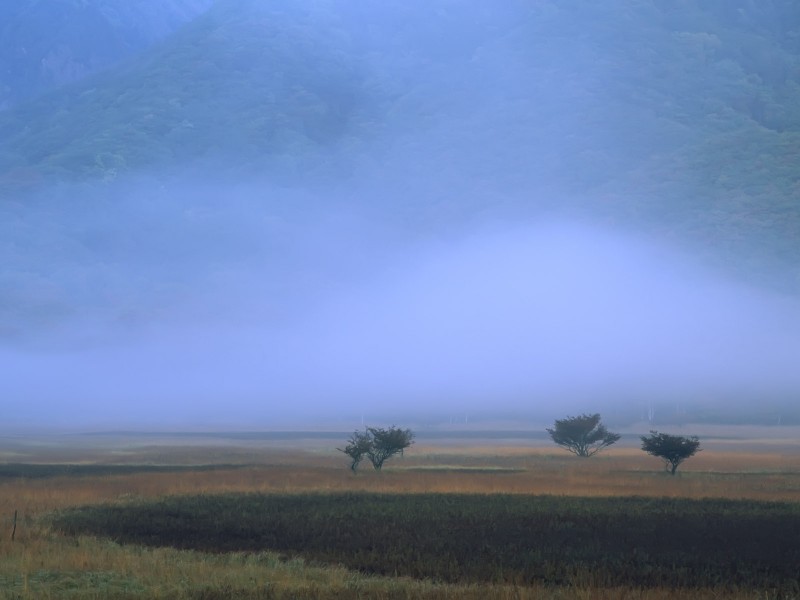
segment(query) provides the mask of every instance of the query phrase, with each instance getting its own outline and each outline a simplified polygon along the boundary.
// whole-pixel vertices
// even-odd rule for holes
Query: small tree
[[[348,455],[351,459],[351,471],[356,472],[359,465],[365,456],[369,459],[375,470],[380,470],[386,460],[397,454],[403,454],[404,450],[412,444],[414,435],[410,429],[401,429],[391,425],[389,429],[368,427],[364,432],[355,431],[348,440],[348,445],[344,449],[338,448],[336,449]]]
[[[369,454],[372,448],[372,436],[367,429],[363,432],[355,431],[348,440],[348,444],[344,449],[336,448],[350,457],[352,462],[350,467],[353,472],[356,472],[359,465],[364,456]]]
[[[377,428],[368,428],[369,433],[372,435],[372,447],[368,454],[371,462],[376,470],[380,470],[387,459],[397,454],[403,455],[404,449],[413,444],[413,434],[410,429],[401,429],[394,426],[387,429]]]
[[[641,436],[642,444],[642,450],[649,454],[663,459],[665,463],[665,470],[669,470],[673,477],[679,465],[686,459],[692,456],[699,451],[700,442],[696,436],[688,437],[671,435],[651,430],[649,436]]]
[[[611,445],[621,438],[619,434],[609,432],[600,422],[601,418],[599,414],[588,415],[584,414],[579,416],[569,417],[555,421],[554,428],[547,430],[554,442],[578,456],[589,457],[606,447]]]

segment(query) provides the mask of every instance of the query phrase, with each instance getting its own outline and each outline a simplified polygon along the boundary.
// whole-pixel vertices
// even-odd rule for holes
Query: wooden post
[[[14,515],[13,521],[13,525],[11,537],[11,541],[13,542],[15,538],[15,535],[17,523],[17,510],[15,510]]]

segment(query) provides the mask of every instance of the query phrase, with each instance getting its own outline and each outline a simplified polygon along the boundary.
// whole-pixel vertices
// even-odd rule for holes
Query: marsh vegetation
[[[273,550],[321,564],[340,564],[360,572],[389,576],[396,575],[454,583],[477,583],[616,586],[638,588],[667,587],[695,589],[723,584],[729,589],[769,589],[789,596],[799,593],[796,569],[800,561],[800,506],[796,503],[671,498],[611,497],[599,498],[496,494],[380,494],[362,493],[240,494],[179,496],[147,502],[84,507],[60,513],[53,522],[56,529],[70,535],[93,535],[111,538],[120,543],[193,549],[211,553]]]
[[[423,442],[379,472],[370,470],[355,477],[346,467],[347,459],[324,440],[295,442],[192,445],[188,438],[175,445],[69,448],[59,454],[83,470],[63,471],[63,463],[43,477],[42,459],[53,465],[59,452],[47,447],[19,447],[0,456],[15,461],[15,476],[0,479],[0,512],[4,532],[0,546],[0,598],[89,597],[130,598],[552,598],[790,598],[798,595],[796,538],[800,532],[800,457],[795,438],[790,440],[714,440],[674,476],[653,469],[652,458],[623,443],[586,462],[552,447],[451,440],[434,445]],[[16,540],[10,542],[10,518],[16,508],[20,512]]]

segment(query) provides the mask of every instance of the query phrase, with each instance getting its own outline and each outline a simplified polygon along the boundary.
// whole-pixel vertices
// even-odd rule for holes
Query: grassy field
[[[732,554],[744,572],[774,550],[791,562],[800,545],[790,543],[800,509],[800,435],[786,429],[710,436],[704,451],[683,464],[675,478],[665,474],[659,461],[625,444],[585,461],[540,443],[448,439],[445,443],[422,440],[403,457],[390,461],[382,472],[349,473],[347,459],[334,449],[341,439],[226,440],[219,438],[13,438],[0,439],[0,598],[628,598],[796,598],[791,566],[767,561],[744,578],[731,576],[723,559],[716,576],[675,579],[667,559],[660,567],[662,576],[635,581],[590,567],[549,577],[541,570],[544,545],[527,544],[531,566],[511,552],[506,558],[496,549],[480,561],[481,547],[454,559],[452,575],[406,567],[401,559],[376,550],[368,560],[386,559],[384,564],[360,563],[347,554],[324,554],[341,535],[320,546],[320,524],[301,510],[309,501],[326,510],[329,523],[341,523],[349,514],[360,545],[378,524],[370,510],[376,496],[403,506],[424,506],[427,521],[414,520],[415,509],[406,510],[412,521],[394,521],[404,534],[421,531],[477,545],[482,539],[490,543],[492,531],[515,531],[514,522],[531,523],[537,520],[519,515],[537,505],[541,516],[568,509],[587,510],[596,519],[564,525],[561,532],[627,532],[616,547],[616,561],[635,545],[630,537],[648,527],[665,536],[670,518],[682,524],[674,530],[693,532],[692,523],[705,526],[705,547],[729,549],[734,538],[746,548],[749,536],[730,538],[730,531],[763,533],[748,550]],[[201,518],[188,526],[196,532],[213,523],[222,526],[208,544],[179,549],[160,545],[160,539],[117,541],[53,525],[54,514],[91,505],[95,511],[133,511],[155,506],[177,510],[194,497],[210,503],[233,501],[227,518]],[[292,542],[234,547],[224,532],[246,523],[241,498],[256,498],[276,514],[292,515]],[[472,533],[459,536],[452,512],[437,513],[436,493],[470,505],[455,512],[480,521]],[[504,564],[510,566],[508,575],[474,576]],[[695,547],[696,565],[708,564],[706,553]],[[405,541],[402,548],[425,550],[425,544]],[[277,509],[269,502],[286,502],[297,510]],[[437,515],[454,527],[436,530]],[[11,537],[15,510],[18,516],[14,541]],[[683,567],[693,564],[691,549]],[[620,496],[633,505],[612,502]]]

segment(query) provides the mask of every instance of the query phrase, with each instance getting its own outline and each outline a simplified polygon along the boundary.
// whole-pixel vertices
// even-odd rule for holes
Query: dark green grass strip
[[[10,463],[8,464],[0,464],[0,480],[22,478],[37,479],[64,476],[98,476],[125,475],[137,473],[154,473],[200,471],[236,469],[244,468],[246,466],[229,464],[184,466],[168,465],[138,465],[134,464],[114,465],[86,464],[38,464]]]
[[[69,534],[86,533],[110,537],[121,542],[195,549],[214,552],[273,549],[320,562],[339,563],[365,572],[404,575],[454,582],[550,583],[555,585],[708,587],[719,586],[772,591],[787,598],[800,594],[800,505],[792,503],[764,503],[751,501],[627,498],[585,498],[542,496],[429,494],[415,495],[350,493],[282,495],[239,494],[171,497],[153,503],[78,508],[56,515],[55,526]]]

